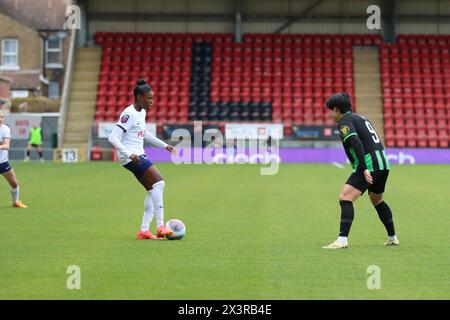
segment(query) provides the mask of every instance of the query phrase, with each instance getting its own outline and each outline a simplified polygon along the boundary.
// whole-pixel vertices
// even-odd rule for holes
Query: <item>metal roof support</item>
[[[241,41],[242,43],[242,20],[241,1],[239,0],[235,0],[235,22],[234,29],[235,41],[240,43]]]
[[[381,31],[383,40],[388,43],[393,43],[396,39],[396,19],[397,21],[396,12],[396,0],[383,0],[381,3],[381,27],[382,27]]]
[[[318,6],[322,3],[322,0],[317,0],[317,1],[305,9],[297,16],[295,16],[287,21],[280,27],[276,30],[275,29],[274,33],[279,33],[290,26],[291,25],[299,20],[303,17],[308,15],[310,13]]]

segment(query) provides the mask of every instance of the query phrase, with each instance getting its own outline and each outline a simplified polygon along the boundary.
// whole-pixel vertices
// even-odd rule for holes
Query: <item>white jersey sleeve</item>
[[[163,141],[159,139],[150,132],[146,130],[145,132],[145,136],[144,137],[146,141],[155,146],[162,148],[165,148],[169,145]]]
[[[121,113],[121,114],[118,121],[116,125],[126,132],[132,128],[134,126],[135,122],[135,118],[131,112],[126,109]]]

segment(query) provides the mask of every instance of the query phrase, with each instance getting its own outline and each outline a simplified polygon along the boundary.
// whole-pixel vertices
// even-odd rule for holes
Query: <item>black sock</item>
[[[341,202],[340,200],[341,212],[341,216],[340,229],[339,236],[345,237],[349,237],[348,236],[354,217],[354,211],[353,204],[351,201],[343,200]]]
[[[28,149],[26,153],[27,157],[31,156],[30,155],[30,151]]]
[[[394,236],[395,234],[395,230],[392,215],[392,213],[388,205],[383,201],[374,208],[376,209],[380,219],[384,225],[387,231],[389,237],[390,236]]]
[[[43,156],[43,152],[42,151],[38,151],[39,156],[42,160]]]

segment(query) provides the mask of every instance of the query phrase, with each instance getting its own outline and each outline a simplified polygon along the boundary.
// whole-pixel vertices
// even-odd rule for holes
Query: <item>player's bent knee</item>
[[[339,196],[339,201],[352,201],[353,203],[353,200],[351,196],[351,194],[343,192],[341,192]]]
[[[156,182],[152,185],[152,187],[153,189],[158,188],[159,188],[163,189],[165,185],[165,184],[164,180],[160,180]]]
[[[378,194],[375,194],[371,193],[370,196],[371,201],[374,207],[375,206],[376,206],[382,202],[383,202],[383,195],[381,194],[382,195]]]
[[[352,196],[350,190],[346,187],[344,185],[344,187],[341,191],[339,195],[339,201],[345,201],[347,200],[352,201]]]

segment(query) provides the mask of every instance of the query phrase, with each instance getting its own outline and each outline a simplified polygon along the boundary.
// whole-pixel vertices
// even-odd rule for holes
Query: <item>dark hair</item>
[[[343,92],[344,93],[337,93],[332,95],[326,102],[326,107],[331,110],[336,106],[339,110],[342,115],[343,114],[349,111],[352,111],[352,106],[350,97],[347,93]]]
[[[144,79],[139,79],[136,84],[136,86],[134,89],[134,96],[136,100],[138,95],[142,96],[144,95],[148,92],[152,90],[151,86],[149,84],[148,85]]]

